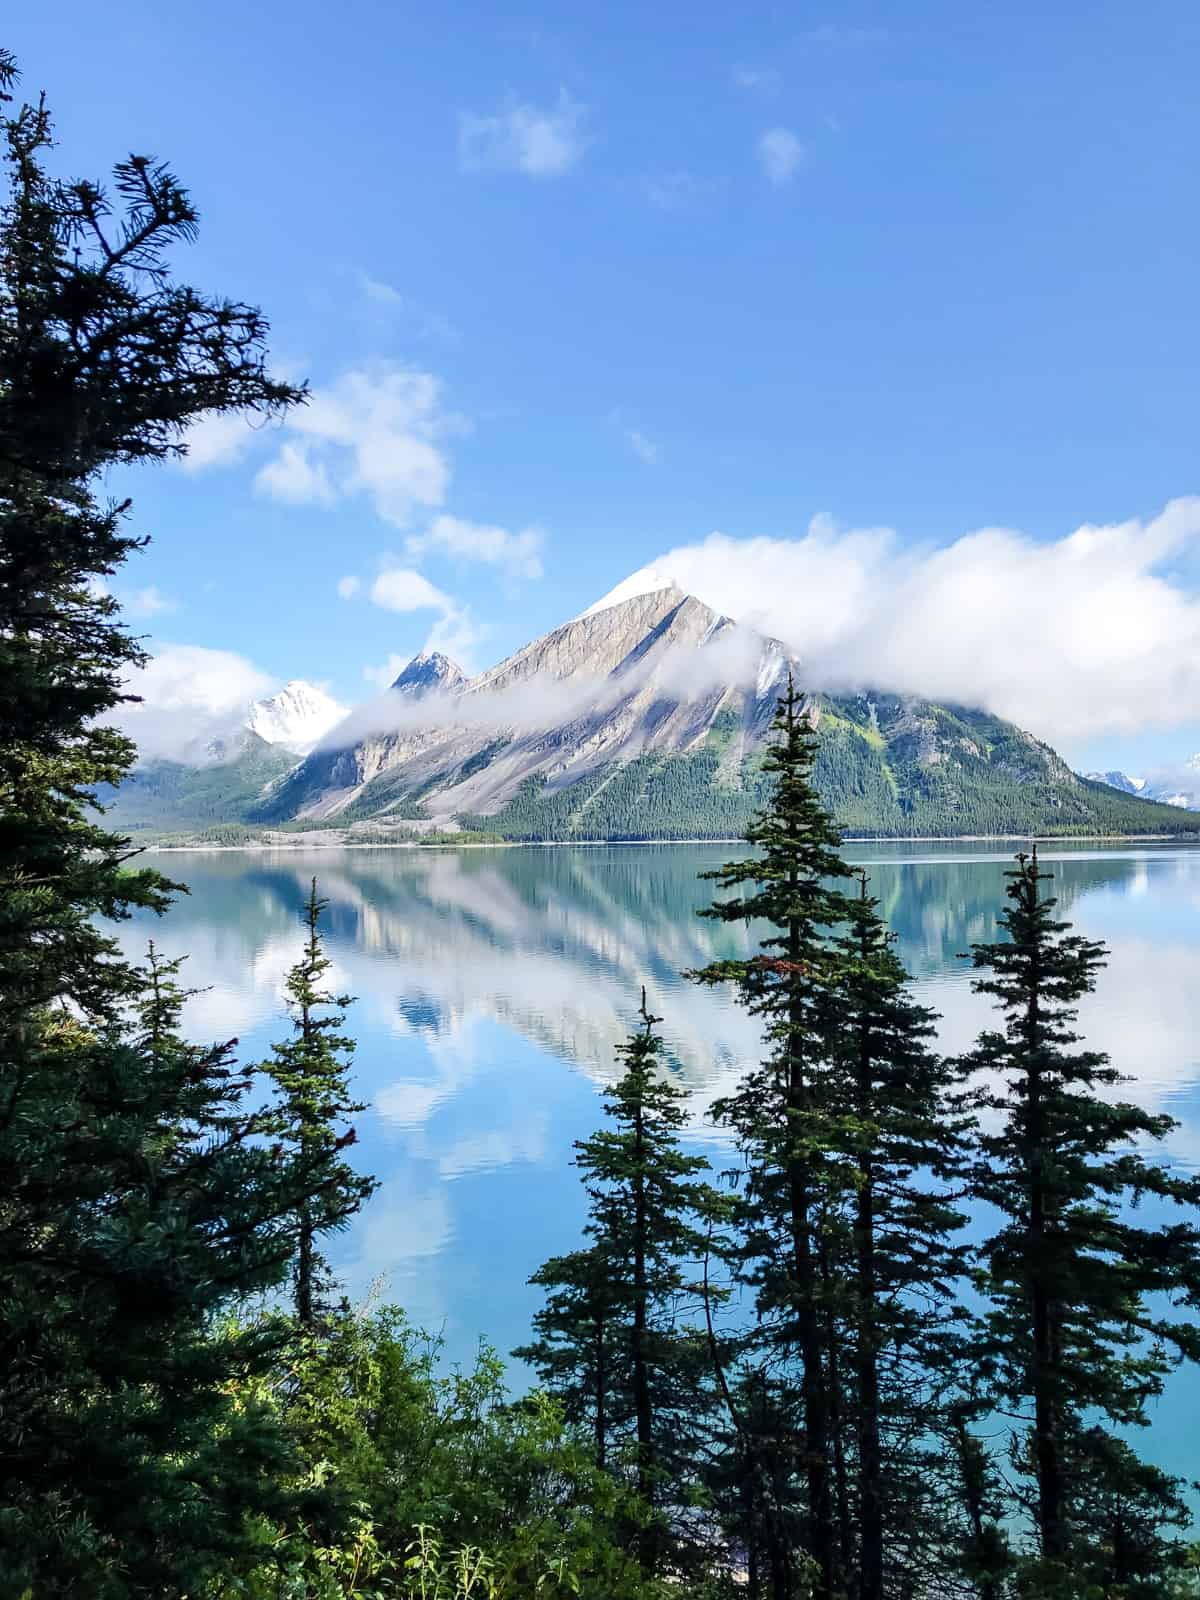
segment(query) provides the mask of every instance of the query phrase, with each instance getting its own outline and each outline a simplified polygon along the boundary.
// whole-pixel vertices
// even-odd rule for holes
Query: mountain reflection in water
[[[752,946],[754,932],[697,917],[714,892],[697,874],[741,853],[736,845],[646,847],[236,852],[172,854],[155,863],[190,886],[163,922],[140,917],[117,930],[124,947],[138,953],[151,935],[169,955],[187,954],[186,980],[205,991],[190,1001],[185,1022],[194,1038],[240,1038],[242,1059],[256,1059],[286,1030],[282,979],[300,950],[300,909],[312,875],[329,904],[324,925],[334,987],[355,995],[347,1030],[357,1038],[356,1089],[370,1107],[359,1119],[358,1163],[381,1178],[381,1189],[330,1252],[355,1296],[373,1284],[426,1326],[444,1329],[450,1355],[465,1355],[483,1333],[505,1351],[521,1340],[538,1299],[525,1280],[546,1256],[574,1247],[584,1215],[571,1144],[598,1124],[600,1088],[615,1077],[615,1050],[631,1026],[643,983],[667,1043],[671,1067],[691,1092],[689,1139],[720,1165],[732,1155],[707,1111],[759,1052],[759,1030],[722,992],[698,989],[681,973]],[[1131,1077],[1124,1093],[1181,1120],[1168,1152],[1181,1165],[1200,1166],[1200,846],[1045,847],[1063,914],[1111,948],[1110,966],[1081,1014],[1082,1031]],[[922,1001],[941,1013],[944,1049],[965,1049],[990,1016],[987,1002],[971,993],[970,943],[994,938],[1010,853],[997,845],[848,846],[847,858],[866,867]],[[1174,1455],[1164,1402],[1162,1459]]]

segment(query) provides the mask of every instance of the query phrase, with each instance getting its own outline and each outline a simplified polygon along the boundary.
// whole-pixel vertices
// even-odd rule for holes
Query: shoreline
[[[140,853],[272,853],[317,849],[330,852],[344,850],[422,851],[441,850],[494,850],[562,848],[606,849],[627,847],[646,848],[659,846],[746,845],[743,836],[731,836],[644,840],[506,840],[421,843],[412,840],[391,842],[358,842],[342,840],[322,846],[318,832],[308,836],[296,835],[296,843],[268,842],[233,844],[204,843],[158,844],[142,845]],[[1190,834],[1110,834],[1064,835],[995,834],[952,836],[845,836],[841,842],[843,846],[872,845],[921,846],[935,844],[1045,844],[1049,845],[1090,844],[1200,843],[1200,825]]]

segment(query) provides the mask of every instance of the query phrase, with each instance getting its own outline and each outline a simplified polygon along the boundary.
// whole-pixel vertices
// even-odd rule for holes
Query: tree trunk
[[[861,1162],[855,1222],[858,1317],[857,1366],[858,1404],[857,1433],[860,1485],[859,1528],[859,1600],[883,1600],[883,1521],[878,1352],[876,1313],[874,1179],[872,1159],[867,1154]],[[858,1115],[869,1120],[872,1108],[871,1049],[866,1026],[860,1033],[857,1083]]]
[[[296,1312],[299,1323],[304,1329],[311,1329],[315,1316],[313,1289],[315,1254],[314,1231],[307,1207],[301,1213],[296,1274]]]
[[[595,1442],[598,1466],[603,1470],[606,1465],[606,1433],[607,1423],[605,1402],[607,1389],[607,1371],[605,1337],[605,1320],[601,1314],[595,1317],[596,1337],[596,1364]]]
[[[827,1303],[825,1318],[829,1381],[829,1416],[835,1508],[836,1514],[838,1567],[835,1575],[838,1593],[843,1592],[854,1566],[849,1487],[845,1448],[845,1421],[843,1413],[841,1390],[841,1370],[835,1318]],[[823,1249],[821,1260],[822,1280],[828,1294],[831,1277],[827,1253]]]
[[[833,1595],[835,1535],[830,1475],[828,1410],[821,1329],[816,1300],[816,1272],[813,1254],[811,1208],[805,1163],[788,1152],[788,1181],[795,1290],[794,1301],[802,1368],[801,1392],[805,1429],[805,1453],[809,1522],[808,1551],[817,1567],[812,1600],[830,1600]],[[788,1045],[786,1105],[789,1135],[809,1105],[801,1055],[794,1042],[803,1020],[798,1003],[793,1003],[789,1019],[793,1033]],[[799,969],[802,953],[799,925],[793,921],[789,930],[789,957]]]
[[[1036,1062],[1040,1044],[1040,965],[1035,951],[1031,959],[1028,1004],[1025,1021],[1028,1089],[1028,1127],[1029,1225],[1026,1260],[1032,1324],[1032,1384],[1034,1404],[1034,1453],[1037,1482],[1037,1523],[1043,1558],[1049,1561],[1062,1559],[1066,1553],[1066,1536],[1062,1516],[1063,1494],[1060,1417],[1054,1382],[1056,1345],[1053,1296],[1047,1269],[1048,1215],[1046,1187],[1043,1170],[1045,1135],[1042,1118],[1041,1075]]]
[[[654,1496],[653,1465],[653,1424],[646,1349],[648,1298],[646,1267],[646,1226],[645,1178],[642,1165],[644,1128],[640,1103],[635,1118],[635,1146],[638,1165],[634,1180],[634,1277],[633,1374],[637,1443],[638,1494],[647,1506],[652,1505]],[[646,1571],[652,1570],[655,1555],[653,1529],[645,1529],[639,1541],[641,1564]]]

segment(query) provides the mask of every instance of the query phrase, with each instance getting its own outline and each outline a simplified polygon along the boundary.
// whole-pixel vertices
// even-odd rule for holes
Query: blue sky
[[[798,597],[793,635],[846,598],[838,566],[856,562],[864,615],[886,630],[889,590],[916,609],[910,634],[937,634],[914,596],[940,550],[970,581],[943,594],[954,612],[972,595],[980,640],[915,673],[954,676],[1085,761],[1166,762],[1200,746],[1199,506],[1147,535],[1168,501],[1200,491],[1196,452],[1200,217],[1195,204],[1200,122],[1200,12],[1186,4],[812,6],[378,4],[57,4],[6,26],[30,92],[45,86],[57,118],[63,167],[94,176],[130,148],[168,158],[200,203],[202,235],[178,265],[194,282],[265,306],[279,362],[312,381],[315,403],[296,428],[248,440],[226,428],[199,436],[193,467],[137,475],[137,526],[155,539],[121,587],[160,651],[180,644],[230,653],[261,679],[314,678],[349,702],[433,635],[481,667],[586,606],[646,562],[681,549],[720,604],[726,571],[769,570],[774,548]],[[1029,586],[1064,585],[1033,607],[1050,633],[1073,588],[1083,597],[1043,661],[1021,603],[1023,569]],[[1084,523],[1119,530],[1083,547],[1062,543]],[[748,612],[774,617],[790,603],[778,586]],[[915,647],[900,634],[883,654],[903,671]],[[1006,543],[963,537],[987,528],[1015,530]],[[881,528],[893,535],[847,547],[854,530]],[[758,540],[756,563],[740,561],[739,540]]]

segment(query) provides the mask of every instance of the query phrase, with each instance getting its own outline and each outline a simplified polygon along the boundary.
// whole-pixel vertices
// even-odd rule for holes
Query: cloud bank
[[[110,719],[136,741],[141,759],[178,758],[214,738],[229,735],[252,701],[270,692],[276,685],[271,676],[237,653],[191,645],[166,645],[141,668],[130,673],[125,681],[129,692],[141,697],[142,703],[122,705]]]
[[[1056,540],[1038,541],[1017,530],[984,527],[941,547],[905,547],[892,529],[843,530],[826,516],[814,519],[804,537],[735,539],[717,532],[697,544],[675,548],[630,577],[590,610],[673,583],[715,608],[786,642],[806,664],[810,686],[833,689],[875,687],[984,707],[1053,742],[1200,721],[1200,597],[1181,581],[1173,565],[1200,551],[1199,496],[1173,500],[1153,519],[1081,527]]]

